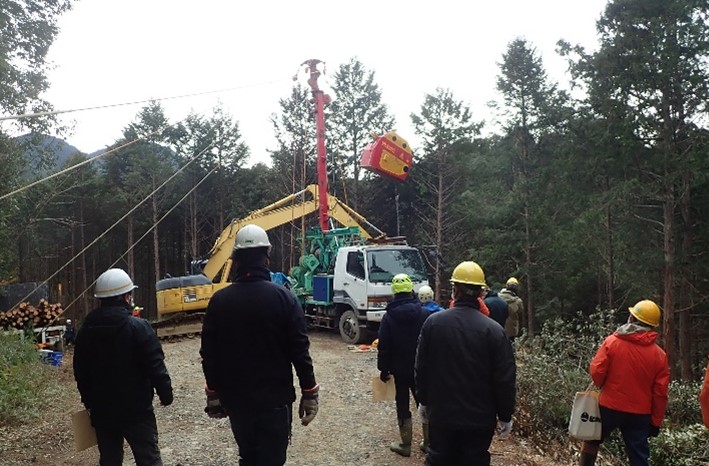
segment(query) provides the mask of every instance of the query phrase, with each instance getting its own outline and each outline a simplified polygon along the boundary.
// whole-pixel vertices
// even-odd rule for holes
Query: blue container
[[[55,351],[53,351],[50,357],[52,367],[53,366],[61,366],[63,361],[63,353]]]
[[[334,277],[327,275],[329,276],[313,276],[313,299],[316,301],[329,303],[332,299],[332,278]]]

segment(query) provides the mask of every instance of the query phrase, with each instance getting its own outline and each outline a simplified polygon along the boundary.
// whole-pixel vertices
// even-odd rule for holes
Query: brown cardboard
[[[373,376],[371,380],[372,380],[372,385],[373,397],[374,401],[391,401],[395,400],[396,391],[394,381],[394,377],[390,376],[386,383],[380,380],[379,376]]]
[[[92,426],[88,411],[86,409],[79,411],[72,414],[72,428],[74,435],[75,448],[77,452],[82,451],[93,446],[97,445],[96,433],[94,427]]]

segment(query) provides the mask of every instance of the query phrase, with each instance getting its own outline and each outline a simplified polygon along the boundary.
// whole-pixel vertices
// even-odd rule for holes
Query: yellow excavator
[[[165,278],[156,283],[158,322],[154,324],[159,336],[167,336],[198,332],[201,328],[201,316],[214,292],[230,284],[229,277],[232,265],[231,255],[237,231],[247,224],[255,224],[267,231],[317,212],[319,205],[318,186],[313,184],[298,192],[258,210],[252,212],[246,217],[233,220],[222,232],[208,254],[208,259],[204,262],[201,273],[191,275]],[[385,237],[384,233],[351,208],[332,195],[327,194],[328,216],[347,228],[356,227],[364,239]]]

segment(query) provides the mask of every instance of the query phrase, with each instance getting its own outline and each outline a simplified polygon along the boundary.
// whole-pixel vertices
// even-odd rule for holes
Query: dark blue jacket
[[[390,373],[400,380],[413,380],[415,355],[420,330],[425,320],[429,316],[429,312],[423,309],[420,302],[413,295],[400,293],[394,296],[394,300],[387,305],[386,313],[381,323],[379,331],[378,358],[378,370]]]
[[[509,315],[508,305],[506,301],[498,295],[498,293],[493,290],[489,290],[487,296],[484,300],[485,304],[490,312],[490,317],[503,327],[505,327],[505,323]]]
[[[144,319],[132,317],[130,305],[116,301],[103,301],[101,307],[89,313],[80,328],[76,337],[73,364],[74,374],[83,404],[90,410],[92,423],[99,426],[123,424],[143,419],[152,412],[152,401],[155,390],[163,404],[171,404],[173,397],[171,381],[164,362],[164,355],[161,345],[150,324]]]
[[[293,367],[296,372],[302,389],[310,389],[316,385],[304,315],[301,306],[289,290],[271,280],[269,271],[263,266],[236,270],[235,282],[215,293],[210,300],[203,324],[200,353],[202,357],[202,366],[208,387],[216,391],[224,406],[237,405],[255,408],[271,408],[293,403],[296,397],[293,382]]]

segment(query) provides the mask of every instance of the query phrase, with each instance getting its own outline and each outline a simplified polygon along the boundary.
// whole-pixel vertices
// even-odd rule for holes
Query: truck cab
[[[338,329],[343,340],[353,344],[362,343],[375,338],[387,305],[392,298],[391,281],[394,275],[405,272],[413,280],[415,292],[422,286],[428,284],[425,265],[418,249],[404,244],[368,244],[339,247],[334,263],[333,274],[318,274],[313,277],[313,297],[305,301],[304,306],[309,323],[315,326]]]

